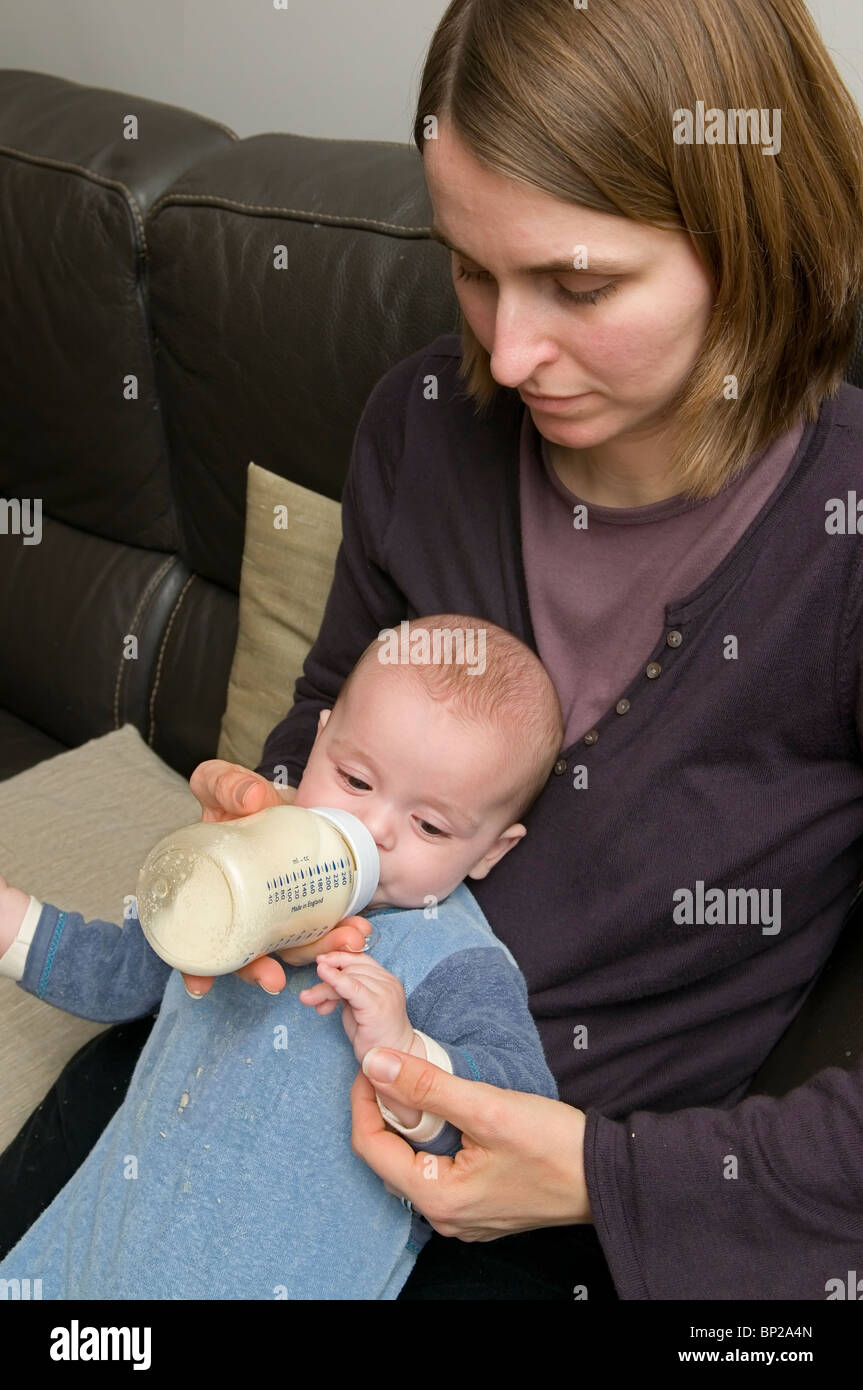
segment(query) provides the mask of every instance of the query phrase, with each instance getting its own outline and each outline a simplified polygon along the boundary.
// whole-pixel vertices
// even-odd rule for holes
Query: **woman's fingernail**
[[[254,782],[251,780],[246,780],[237,786],[236,793],[241,805],[243,805],[248,791],[254,786]]]
[[[379,1048],[373,1048],[364,1057],[362,1067],[364,1074],[371,1079],[387,1083],[394,1081],[398,1076],[402,1066],[401,1058],[395,1053]]]
[[[277,990],[268,990],[262,982],[258,981],[259,985],[263,991],[271,995],[275,995],[281,992]]]
[[[191,990],[186,986],[184,986],[189,997],[196,999],[202,998],[202,993],[199,991],[195,991]]]

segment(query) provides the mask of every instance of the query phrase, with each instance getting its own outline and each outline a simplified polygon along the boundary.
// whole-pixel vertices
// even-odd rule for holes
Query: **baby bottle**
[[[137,907],[140,924],[150,945],[165,962],[188,974],[214,976],[230,973],[259,955],[317,940],[345,917],[356,913],[372,899],[378,883],[381,866],[374,838],[360,819],[341,809],[318,807],[308,809],[285,803],[227,822],[198,822],[169,833],[153,847],[140,870],[137,883]]]

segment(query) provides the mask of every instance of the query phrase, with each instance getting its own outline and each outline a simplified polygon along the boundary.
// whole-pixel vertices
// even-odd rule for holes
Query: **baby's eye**
[[[426,821],[420,819],[419,823],[422,829],[427,833],[435,837],[442,838],[449,838],[447,832],[444,832],[437,827],[432,825]]]
[[[356,789],[370,790],[370,786],[357,777],[351,774],[347,774],[343,769],[338,769],[339,775],[343,777],[346,781]]]

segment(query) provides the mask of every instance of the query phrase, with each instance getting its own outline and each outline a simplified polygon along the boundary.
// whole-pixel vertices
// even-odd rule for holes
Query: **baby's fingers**
[[[374,992],[369,990],[368,985],[363,979],[359,970],[340,969],[328,963],[323,957],[317,964],[318,972],[329,985],[336,991],[339,998],[352,1003],[369,1003],[374,997]]]
[[[344,919],[319,940],[295,947],[280,949],[277,953],[281,958],[293,966],[302,966],[314,961],[318,955],[327,950],[328,943],[332,943],[337,949],[355,957],[364,953],[364,945],[372,930],[371,925],[363,918],[355,916]]]
[[[324,953],[318,953],[314,961],[318,967],[322,963],[340,970],[346,970],[351,974],[382,977],[390,974],[372,957],[365,954],[334,950]]]
[[[313,1006],[329,1001],[339,1001],[340,997],[336,991],[328,983],[319,983],[299,992],[299,998],[305,1004]]]

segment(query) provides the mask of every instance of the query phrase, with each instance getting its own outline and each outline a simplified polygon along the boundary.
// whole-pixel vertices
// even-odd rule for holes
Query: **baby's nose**
[[[395,836],[393,830],[384,830],[374,835],[375,842],[379,852],[389,852],[394,848]]]
[[[373,837],[379,851],[388,851],[392,849],[395,841],[395,830],[394,817],[383,808],[377,808],[365,817],[365,823]]]

